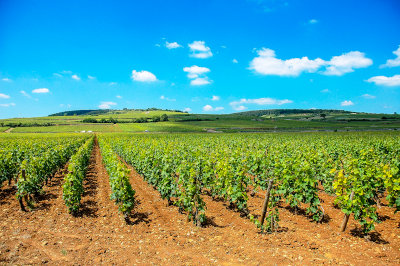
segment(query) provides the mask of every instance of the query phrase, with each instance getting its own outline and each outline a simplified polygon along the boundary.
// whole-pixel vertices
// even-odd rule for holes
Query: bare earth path
[[[85,184],[82,210],[78,217],[72,217],[67,211],[62,198],[62,170],[45,189],[45,194],[36,205],[36,209],[25,213],[20,211],[14,195],[16,190],[5,185],[0,190],[0,264],[100,264],[184,264],[251,265],[336,263],[353,264],[400,264],[400,214],[393,215],[393,211],[383,206],[380,212],[383,222],[377,226],[378,234],[370,241],[350,233],[357,225],[352,219],[346,234],[339,234],[338,230],[342,214],[331,205],[332,199],[325,195],[321,195],[325,201],[324,208],[331,218],[329,222],[321,224],[312,223],[305,215],[292,213],[283,205],[280,211],[281,221],[281,230],[277,233],[266,235],[259,234],[254,224],[236,212],[227,208],[226,204],[204,196],[207,206],[207,216],[213,222],[205,228],[198,228],[186,220],[186,215],[179,213],[175,206],[166,206],[166,202],[161,199],[158,192],[150,186],[132,168],[130,181],[139,201],[132,218],[132,224],[127,225],[114,203],[109,197],[110,191],[106,170],[102,164],[100,151],[97,142],[93,151]],[[251,213],[258,214],[262,206],[263,194],[259,193],[248,201]]]

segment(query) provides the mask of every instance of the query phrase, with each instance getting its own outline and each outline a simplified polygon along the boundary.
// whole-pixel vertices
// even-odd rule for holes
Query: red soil
[[[255,225],[235,211],[229,209],[226,203],[212,200],[209,196],[204,196],[207,207],[207,217],[213,222],[204,228],[200,228],[187,221],[186,215],[179,213],[178,209],[160,198],[159,193],[150,186],[132,169],[130,181],[140,203],[136,208],[130,225],[126,224],[116,205],[109,199],[110,191],[107,172],[101,162],[101,156],[97,143],[92,154],[88,175],[84,185],[85,191],[82,201],[83,205],[79,217],[72,217],[67,211],[62,198],[62,182],[63,172],[59,173],[45,189],[45,194],[38,202],[34,211],[22,212],[14,195],[16,190],[5,185],[0,191],[0,264],[96,264],[100,263],[111,264],[224,264],[233,265],[247,264],[316,264],[329,263],[360,264],[400,264],[400,214],[393,214],[393,210],[385,206],[378,210],[383,222],[377,225],[376,230],[368,239],[358,236],[355,230],[357,223],[351,217],[346,233],[338,233],[343,214],[332,206],[333,199],[325,194],[321,194],[325,211],[331,219],[327,223],[317,224],[301,213],[295,214],[284,207],[280,208],[280,231],[272,234],[259,234]],[[249,209],[252,214],[259,214],[264,196],[260,193],[249,199]]]

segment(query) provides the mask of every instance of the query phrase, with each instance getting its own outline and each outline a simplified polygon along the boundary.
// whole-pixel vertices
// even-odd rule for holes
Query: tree
[[[161,116],[153,116],[152,121],[153,122],[159,122],[161,120],[160,117]]]
[[[168,121],[168,115],[166,114],[162,114],[160,118],[161,121]]]

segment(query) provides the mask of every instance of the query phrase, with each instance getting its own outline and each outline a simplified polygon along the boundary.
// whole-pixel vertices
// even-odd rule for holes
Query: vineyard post
[[[344,232],[346,228],[350,215],[351,214],[345,214],[341,227],[341,232]],[[351,200],[349,201],[352,201],[354,196],[354,191],[352,191],[349,199]]]
[[[26,210],[23,203],[22,198],[23,197],[19,197],[19,201],[20,207],[22,211],[26,212]],[[21,174],[23,179],[25,179],[25,169],[22,169]]]
[[[269,199],[270,195],[270,192],[272,187],[273,179],[270,179],[269,181],[267,190],[264,203],[263,208],[261,220],[260,222],[262,226],[263,225],[265,218],[268,206]]]

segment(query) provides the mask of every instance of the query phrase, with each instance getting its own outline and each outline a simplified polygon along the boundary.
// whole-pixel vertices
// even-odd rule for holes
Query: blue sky
[[[153,107],[184,110],[194,113],[230,113],[238,111],[277,108],[323,108],[384,113],[400,112],[400,2],[396,0],[366,1],[275,0],[155,1],[37,1],[1,0],[0,5],[0,118],[42,116],[65,110],[106,108],[144,108]]]

